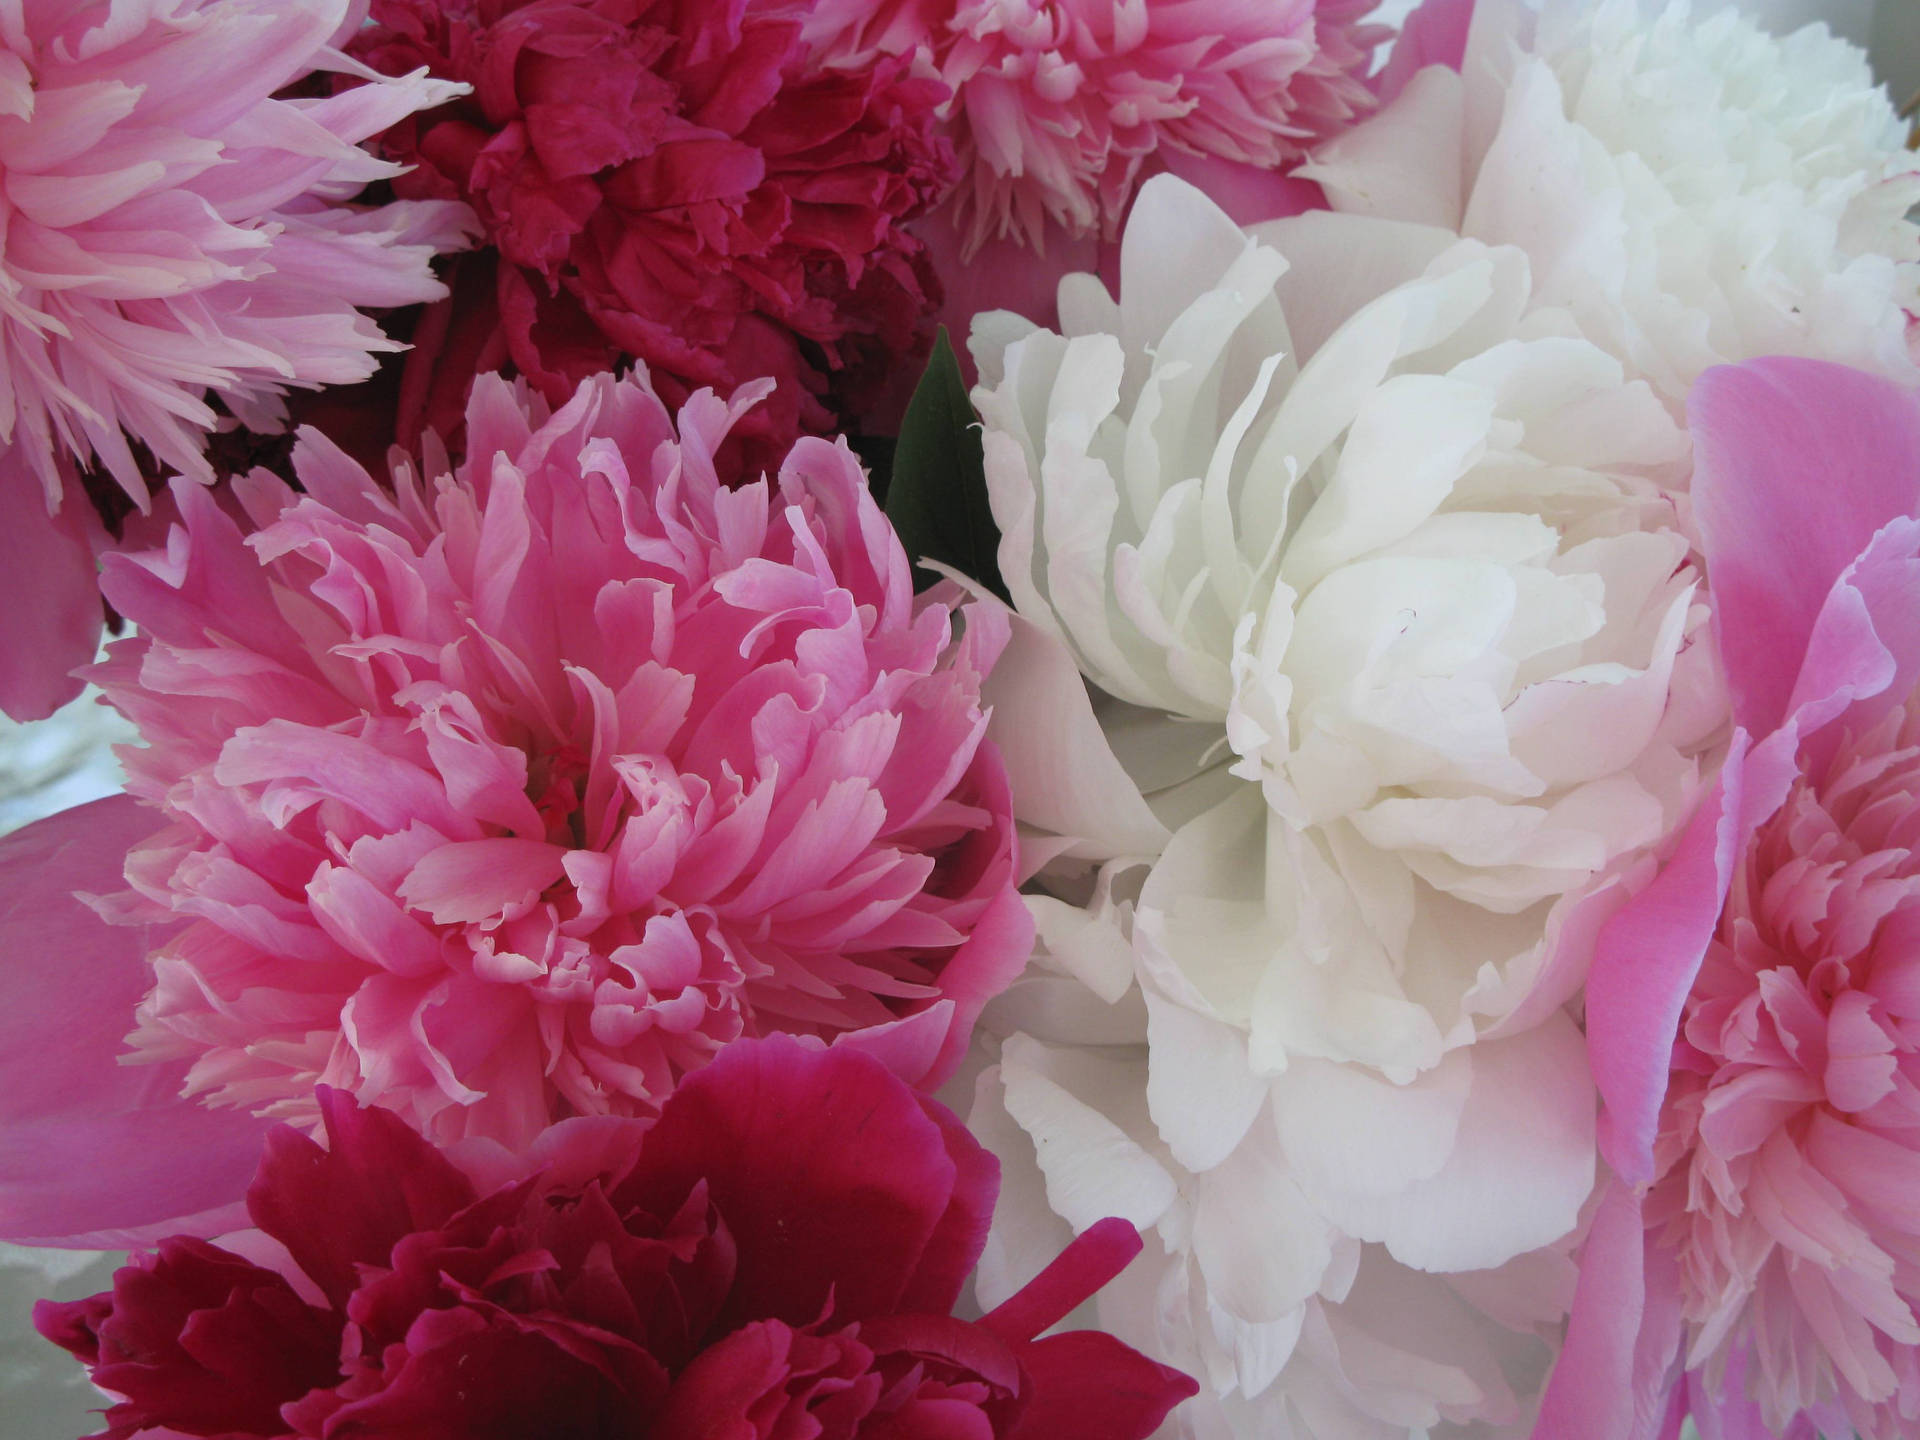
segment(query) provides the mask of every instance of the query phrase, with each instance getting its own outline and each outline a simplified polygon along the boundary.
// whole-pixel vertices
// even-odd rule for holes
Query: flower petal
[[[120,1063],[135,1007],[153,983],[145,957],[157,938],[149,928],[109,926],[75,895],[75,891],[116,891],[128,848],[152,835],[157,817],[127,796],[115,796],[57,814],[0,840],[0,973],[7,1002],[0,1010],[0,1239],[86,1249],[135,1245],[180,1232],[218,1233],[244,1222],[241,1201],[268,1125],[243,1113],[211,1111],[179,1097],[188,1067],[183,1063],[128,1066]]]

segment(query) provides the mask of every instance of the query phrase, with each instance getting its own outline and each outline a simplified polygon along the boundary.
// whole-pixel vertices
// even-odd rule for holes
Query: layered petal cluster
[[[962,1051],[975,1013],[1024,962],[1031,925],[1017,896],[1010,798],[978,690],[1006,636],[997,612],[914,600],[907,561],[846,446],[805,439],[773,478],[730,490],[715,475],[713,453],[770,381],[723,400],[698,391],[674,420],[639,374],[590,382],[559,412],[494,376],[477,383],[466,421],[471,459],[453,472],[430,453],[427,479],[402,466],[388,490],[312,431],[294,456],[304,494],[259,470],[233,483],[252,535],[195,486],[175,485],[182,518],[162,549],[109,556],[103,589],[141,633],[114,646],[94,677],[149,744],[126,755],[130,791],[160,810],[166,827],[126,856],[131,893],[107,908],[125,921],[189,922],[162,944],[134,1043],[151,1055],[192,1060],[189,1091],[281,1116],[309,1112],[316,1080],[399,1110],[436,1137],[478,1132],[516,1143],[564,1114],[650,1115],[681,1075],[746,1032],[857,1033],[911,1080],[937,1082]]]
[[[1538,300],[1574,314],[1584,334],[1655,386],[1678,414],[1690,383],[1711,364],[1782,354],[1832,359],[1912,383],[1920,378],[1910,331],[1920,306],[1920,228],[1906,218],[1920,194],[1920,160],[1906,149],[1907,129],[1872,76],[1865,53],[1816,25],[1776,39],[1734,5],[1697,16],[1686,0],[1613,0],[1532,8],[1518,0],[1480,0],[1463,67],[1421,71],[1388,109],[1323,149],[1307,169],[1341,210],[1442,225],[1478,240],[1521,247],[1533,262]]]
[[[1920,1424],[1920,1261],[1912,1199],[1920,1145],[1920,703],[1920,395],[1857,371],[1818,362],[1777,358],[1708,372],[1690,400],[1698,459],[1696,493],[1721,649],[1739,728],[1717,782],[1659,879],[1611,922],[1595,958],[1587,1003],[1593,1061],[1607,1105],[1603,1139],[1618,1182],[1584,1256],[1579,1303],[1552,1414],[1566,1437],[1654,1435],[1669,1395],[1711,1435],[1765,1433],[1892,1440]],[[1631,1396],[1660,1397],[1658,1408],[1621,1409]]]
[[[1667,1176],[1649,1200],[1651,1221],[1677,1250],[1694,1360],[1719,1376],[1733,1350],[1747,1351],[1746,1371],[1768,1425],[1778,1429],[1837,1393],[1856,1402],[1832,1432],[1895,1437],[1920,1419],[1919,1247],[1910,1233],[1908,1180],[1920,1163],[1910,1136],[1920,1115],[1920,945],[1920,857],[1920,708],[1898,707],[1858,734],[1844,727],[1806,761],[1779,810],[1752,835],[1686,1006],[1656,1159]]]
[[[1058,1258],[1042,1280],[977,1322],[950,1315],[979,1247],[996,1186],[993,1163],[950,1114],[911,1091],[870,1058],[777,1040],[742,1042],[670,1099],[651,1131],[635,1121],[563,1121],[520,1157],[489,1146],[443,1154],[389,1112],[322,1091],[328,1149],[285,1127],[274,1132],[247,1202],[275,1268],[198,1240],[175,1238],[116,1274],[112,1292],[35,1311],[42,1332],[80,1358],[115,1398],[104,1434],[312,1440],[353,1435],[568,1436],[575,1440],[678,1440],[747,1435],[845,1440],[948,1436],[995,1440],[1144,1440],[1194,1383],[1102,1334],[1076,1331],[1035,1338],[1114,1274],[1140,1247],[1131,1228],[1111,1220]]]
[[[1594,1178],[1592,1083],[1580,1034],[1559,1010],[1579,986],[1594,932],[1698,789],[1693,751],[1725,722],[1694,634],[1703,619],[1672,487],[1683,475],[1684,439],[1650,389],[1532,300],[1525,256],[1422,227],[1318,214],[1244,233],[1193,189],[1163,176],[1144,186],[1123,240],[1120,300],[1087,276],[1062,284],[1060,335],[1004,314],[980,318],[973,337],[1001,573],[1023,619],[992,686],[1021,819],[1042,830],[1056,896],[1036,904],[1048,963],[1104,1003],[1055,1001],[1012,1023],[998,1079],[1006,1113],[1037,1142],[1049,1208],[1070,1219],[1109,1183],[1132,1187],[1112,1210],[1158,1230],[1181,1278],[1154,1306],[1165,1354],[1200,1352],[1234,1434],[1292,1433],[1312,1390],[1343,1374],[1354,1414],[1408,1428],[1519,1415],[1500,1362],[1420,1348],[1413,1324],[1390,1343],[1428,1356],[1401,1375],[1311,1328],[1318,1305],[1343,1306],[1356,1276],[1491,1272],[1569,1236]],[[1137,1045],[1129,1078],[1093,1083],[1084,1046]],[[1127,1165],[1091,1166],[1116,1131],[1127,1136]],[[1299,1386],[1282,1371],[1293,1354],[1309,1355]]]
[[[585,378],[637,357],[672,404],[702,385],[726,389],[769,375],[782,383],[747,426],[754,460],[770,470],[798,432],[826,433],[841,416],[859,416],[881,388],[923,352],[939,291],[920,244],[902,227],[947,192],[956,172],[951,146],[935,132],[934,109],[947,92],[894,59],[826,71],[810,61],[800,32],[808,7],[656,0],[373,0],[371,26],[350,47],[377,69],[398,75],[420,67],[473,85],[471,98],[395,126],[379,141],[383,153],[417,167],[399,182],[400,193],[461,198],[476,207],[493,253],[473,259],[454,304],[428,320],[403,396],[402,436],[457,420],[466,378],[511,364],[556,406]]]
[[[1238,162],[1269,171],[1301,156],[1312,141],[1346,126],[1372,103],[1364,78],[1382,31],[1364,24],[1366,0],[1234,0],[1228,4],[1095,3],[1091,0],[816,0],[805,31],[824,61],[835,66],[864,64],[877,55],[908,55],[941,77],[953,94],[945,106],[963,173],[952,204],[967,256],[989,239],[1011,237],[1044,251],[1050,229],[1075,238],[1116,228],[1145,165],[1161,150]]]
[[[65,672],[89,659],[100,629],[89,548],[95,538],[75,467],[97,466],[143,507],[148,500],[139,451],[182,475],[211,480],[202,444],[225,413],[257,428],[272,428],[287,389],[358,381],[373,373],[377,353],[399,349],[358,307],[391,307],[444,296],[427,263],[437,250],[458,247],[472,219],[463,207],[442,201],[346,204],[369,183],[393,178],[399,168],[362,150],[359,143],[418,110],[441,104],[461,88],[417,73],[387,80],[349,62],[328,43],[349,15],[349,0],[88,0],[16,6],[0,29],[0,180],[5,184],[5,244],[0,269],[0,484],[10,536],[1,573],[9,619],[0,648],[0,701],[14,716],[38,718],[79,692]],[[274,97],[318,69],[370,80],[322,100]]]

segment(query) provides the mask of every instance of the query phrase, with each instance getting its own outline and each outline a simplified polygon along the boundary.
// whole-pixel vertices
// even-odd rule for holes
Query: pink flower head
[[[328,1150],[284,1127],[274,1132],[247,1202],[256,1225],[284,1248],[274,1269],[197,1240],[176,1238],[117,1273],[111,1293],[35,1309],[41,1332],[83,1360],[115,1403],[104,1435],[216,1436],[226,1440],[568,1436],[568,1440],[801,1440],[1143,1440],[1195,1385],[1105,1334],[1079,1331],[1034,1338],[1112,1277],[1141,1247],[1131,1224],[1097,1222],[1026,1289],[977,1322],[950,1313],[983,1242],[998,1185],[996,1164],[950,1113],[909,1090],[868,1057],[774,1040],[741,1042],[667,1101],[657,1124],[571,1120],[540,1136],[529,1156],[436,1150],[389,1112],[322,1092]]]
[[[1920,1426],[1920,1240],[1913,1217],[1920,1172],[1920,625],[1920,397],[1857,371],[1813,361],[1767,360],[1707,372],[1689,397],[1698,464],[1693,489],[1715,603],[1715,634],[1740,728],[1715,788],[1660,877],[1604,931],[1589,982],[1589,1035],[1596,1077],[1607,1103],[1602,1142],[1620,1183],[1596,1222],[1568,1344],[1540,1436],[1650,1436],[1675,1392],[1709,1435],[1774,1433],[1895,1440]]]
[[[772,480],[729,491],[715,475],[713,453],[772,382],[749,385],[729,403],[697,391],[674,421],[639,373],[588,382],[559,413],[498,377],[482,377],[467,412],[470,459],[455,472],[398,470],[391,493],[312,431],[294,455],[304,495],[259,470],[234,485],[258,531],[247,538],[206,491],[176,484],[182,519],[162,550],[109,556],[102,588],[142,633],[113,647],[95,679],[150,743],[126,755],[130,788],[172,823],[127,856],[125,918],[191,921],[153,954],[157,982],[139,1014],[138,1049],[194,1061],[188,1089],[271,1114],[309,1116],[316,1080],[397,1109],[430,1134],[524,1141],[555,1116],[652,1114],[679,1079],[741,1034],[786,1030],[873,1047],[912,1082],[938,1083],[957,1061],[978,1009],[1021,968],[1032,930],[1017,893],[1010,800],[978,692],[1007,635],[997,608],[914,601],[907,560],[845,445],[803,439]]]
[[[1044,250],[1050,225],[1075,238],[1116,229],[1144,165],[1160,150],[1239,162],[1267,171],[1299,158],[1314,140],[1344,126],[1373,102],[1363,78],[1382,31],[1362,24],[1370,0],[819,0],[807,22],[807,35],[830,64],[855,64],[875,54],[914,54],[952,89],[949,114],[964,172],[952,204],[968,255],[989,239],[1010,236]]]
[[[458,197],[474,204],[496,256],[475,257],[477,303],[492,310],[486,325],[456,314],[437,358],[423,344],[408,400],[465,389],[435,382],[428,370],[448,366],[463,378],[510,363],[556,406],[586,377],[637,356],[671,404],[703,385],[724,390],[769,375],[781,385],[742,429],[772,465],[798,431],[824,432],[851,415],[920,349],[938,290],[919,244],[902,227],[947,190],[954,176],[952,149],[935,134],[933,111],[946,92],[894,59],[829,71],[810,64],[799,34],[805,6],[694,0],[373,0],[374,25],[354,41],[353,52],[390,74],[428,65],[435,74],[473,82],[472,98],[394,127],[380,141],[384,153],[418,166],[398,184],[401,193]]]
[[[75,0],[12,5],[0,19],[0,173],[7,194],[0,271],[0,500],[11,535],[0,552],[0,704],[17,717],[42,715],[80,690],[65,672],[90,658],[100,629],[91,552],[96,537],[73,468],[97,464],[143,508],[148,496],[136,445],[175,472],[211,481],[202,443],[221,418],[210,399],[255,428],[271,428],[286,389],[356,381],[373,373],[376,352],[398,349],[358,308],[404,305],[445,294],[427,265],[436,250],[458,246],[472,217],[457,204],[405,202],[367,208],[342,202],[398,170],[357,145],[417,109],[441,104],[460,88],[417,74],[394,80],[370,75],[328,47],[351,9],[348,0]],[[376,80],[322,100],[273,98],[316,69],[346,70]]]

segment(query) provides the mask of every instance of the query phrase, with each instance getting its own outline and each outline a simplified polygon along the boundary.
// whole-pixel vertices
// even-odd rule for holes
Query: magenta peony
[[[952,149],[935,135],[933,109],[946,92],[893,59],[828,71],[809,63],[799,33],[805,7],[685,0],[373,0],[374,26],[355,40],[353,51],[388,74],[427,66],[437,75],[473,82],[472,98],[399,123],[380,140],[384,153],[418,167],[399,182],[400,193],[461,198],[474,204],[497,256],[474,256],[468,287],[487,320],[469,311],[431,325],[447,342],[420,349],[403,424],[447,420],[431,396],[463,390],[428,373],[450,367],[458,378],[510,363],[556,406],[585,378],[637,356],[672,404],[702,385],[726,389],[768,375],[781,385],[742,426],[751,460],[772,463],[800,430],[821,433],[861,410],[922,347],[938,292],[920,246],[902,227],[947,190],[954,176]]]
[[[713,452],[772,382],[750,386],[729,404],[698,391],[674,420],[639,375],[590,381],[558,414],[496,376],[477,383],[467,421],[472,458],[455,473],[399,471],[391,493],[312,431],[294,455],[304,495],[260,470],[233,483],[257,530],[249,536],[198,486],[175,484],[182,519],[160,550],[110,555],[102,589],[141,633],[114,645],[94,677],[149,743],[125,755],[131,789],[166,827],[126,855],[127,894],[101,904],[118,919],[168,926],[133,1043],[151,1058],[192,1061],[187,1088],[217,1103],[309,1118],[316,1081],[392,1107],[437,1139],[477,1132],[517,1144],[567,1114],[651,1115],[678,1079],[737,1036],[771,1030],[840,1038],[877,1050],[911,1082],[937,1084],[957,1062],[977,1012],[1023,965],[1032,928],[1015,885],[1015,842],[1002,763],[984,733],[978,686],[1007,637],[1001,611],[914,599],[907,560],[845,445],[802,440],[773,479],[730,491],[715,478]]]
[[[1025,1290],[977,1322],[949,1313],[980,1251],[998,1183],[994,1161],[946,1110],[910,1091],[869,1058],[777,1040],[741,1042],[667,1101],[657,1124],[571,1120],[542,1135],[526,1158],[485,1147],[443,1155],[387,1112],[323,1091],[328,1150],[285,1127],[274,1132],[247,1203],[257,1226],[285,1249],[275,1270],[198,1240],[174,1239],[117,1273],[111,1294],[35,1309],[40,1330],[83,1360],[115,1403],[105,1436],[325,1437],[566,1437],[570,1440],[802,1440],[1143,1440],[1194,1384],[1104,1334],[1080,1331],[1034,1338],[1112,1277],[1141,1246],[1133,1227],[1115,1219],[1094,1225]]]
[[[400,348],[357,308],[405,305],[445,294],[428,269],[434,252],[460,244],[471,214],[443,201],[357,206],[342,203],[398,168],[357,148],[360,141],[460,89],[417,73],[391,80],[365,73],[328,46],[351,11],[349,0],[75,0],[12,6],[0,22],[0,173],[6,189],[4,254],[0,258],[0,511],[7,519],[0,550],[0,707],[19,718],[42,716],[80,691],[67,672],[91,658],[101,624],[91,556],[104,538],[77,483],[75,466],[97,466],[143,507],[148,497],[138,448],[187,477],[212,479],[201,447],[224,411],[255,427],[272,427],[287,389],[360,380],[373,372],[376,352]],[[317,68],[365,74],[369,80],[324,100],[273,98]]]
[[[1389,33],[1361,23],[1373,0],[1134,0],[1105,4],[1079,0],[817,0],[806,22],[808,37],[827,64],[859,65],[881,55],[908,55],[939,76],[954,92],[946,107],[963,169],[952,212],[968,256],[990,239],[1011,237],[1044,251],[1055,228],[1069,239],[1116,231],[1136,183],[1159,151],[1238,162],[1266,172],[1301,157],[1314,140],[1345,125],[1373,103],[1364,79],[1376,43]]]
[[[1813,361],[1766,360],[1706,373],[1689,398],[1698,461],[1693,489],[1715,603],[1715,633],[1740,726],[1716,786],[1659,878],[1604,931],[1589,983],[1589,1031],[1595,1074],[1607,1104],[1602,1143],[1619,1179],[1594,1222],[1567,1348],[1538,1435],[1556,1440],[1639,1440],[1690,1410],[1706,1437],[1771,1434],[1898,1440],[1920,1425],[1920,1240],[1913,1209],[1920,1164],[1920,584],[1920,397],[1857,371]]]

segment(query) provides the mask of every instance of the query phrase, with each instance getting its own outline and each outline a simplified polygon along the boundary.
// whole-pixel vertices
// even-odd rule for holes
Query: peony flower
[[[709,1436],[976,1437],[980,1440],[1143,1440],[1194,1384],[1102,1335],[1077,1330],[1035,1339],[1125,1264],[1140,1242],[1123,1222],[1108,1222],[1060,1255],[1040,1282],[976,1322],[949,1314],[979,1247],[997,1183],[991,1160],[949,1114],[864,1056],[777,1040],[742,1042],[668,1100],[657,1123],[569,1121],[544,1134],[524,1158],[490,1147],[443,1154],[386,1111],[322,1091],[328,1149],[283,1126],[272,1134],[248,1201],[259,1242],[231,1250],[180,1237],[116,1273],[112,1293],[35,1308],[40,1331],[86,1362],[96,1383],[116,1397],[104,1435],[272,1437],[567,1435],[582,1440],[691,1440]],[[271,1268],[244,1257],[279,1242]]]
[[[1523,248],[1535,269],[1535,302],[1565,309],[1589,338],[1653,385],[1678,415],[1692,380],[1713,364],[1786,353],[1841,361],[1912,383],[1920,380],[1909,332],[1920,305],[1920,229],[1905,217],[1920,195],[1920,160],[1905,148],[1907,133],[1860,50],[1814,25],[1777,39],[1734,6],[1697,18],[1684,0],[1608,0],[1535,12],[1516,0],[1479,0],[1462,71],[1423,70],[1389,108],[1324,148],[1302,173],[1322,182],[1335,209],[1439,225],[1476,239]]]
[[[637,356],[671,404],[702,386],[725,389],[768,376],[781,384],[745,426],[754,468],[773,468],[798,431],[825,432],[863,408],[922,348],[939,291],[919,244],[901,227],[945,193],[954,176],[951,147],[934,133],[933,109],[945,92],[893,60],[826,72],[808,63],[800,37],[805,7],[625,0],[374,0],[373,21],[350,48],[379,70],[398,74],[420,66],[473,84],[472,98],[396,125],[379,141],[384,154],[417,167],[399,182],[400,193],[462,198],[476,207],[494,255],[470,259],[472,305],[453,317],[447,344],[422,348],[416,391],[459,391],[473,374],[511,364],[557,407],[583,379]],[[457,419],[459,402],[424,413],[428,425]]]
[[[197,487],[175,485],[181,518],[161,549],[109,556],[102,588],[141,633],[112,647],[95,678],[149,744],[125,755],[130,787],[165,828],[124,853],[129,892],[101,904],[114,919],[164,925],[133,1044],[149,1058],[192,1061],[186,1089],[215,1103],[309,1118],[316,1081],[396,1109],[436,1138],[479,1132],[518,1144],[561,1115],[652,1115],[678,1079],[739,1035],[775,1030],[849,1039],[880,1051],[910,1080],[936,1084],[962,1053],[974,1015],[1025,961],[1031,927],[1018,896],[1007,784],[979,702],[979,684],[1005,639],[997,612],[914,600],[907,561],[846,446],[804,440],[772,479],[730,492],[715,477],[713,453],[771,381],[722,400],[697,392],[674,422],[639,374],[590,382],[559,413],[495,377],[480,381],[466,417],[472,459],[452,473],[429,455],[429,481],[401,466],[390,492],[312,431],[294,458],[304,495],[261,470],[234,483],[251,536]]]
[[[148,496],[138,448],[178,474],[211,481],[202,446],[226,414],[256,428],[273,428],[287,389],[351,382],[373,374],[377,352],[399,349],[359,309],[421,302],[446,293],[427,267],[435,251],[460,245],[470,217],[462,206],[416,200],[369,207],[343,204],[368,184],[399,173],[357,144],[416,110],[440,104],[462,88],[415,73],[388,81],[352,64],[328,44],[349,13],[349,0],[83,0],[21,6],[0,31],[0,169],[9,196],[4,262],[0,262],[0,339],[8,385],[0,411],[0,501],[9,522],[0,561],[8,623],[0,629],[0,705],[17,718],[43,717],[82,688],[66,673],[92,656],[101,628],[92,554],[105,540],[77,480],[76,467],[96,466],[143,508]],[[273,97],[318,69],[373,79],[324,100]]]
[[[1861,372],[1808,360],[1773,359],[1707,372],[1690,398],[1698,466],[1694,489],[1715,603],[1715,632],[1739,726],[1722,772],[1657,881],[1612,920],[1595,958],[1587,1005],[1594,1069],[1607,1105],[1602,1137],[1617,1177],[1587,1248],[1571,1336],[1540,1436],[1628,1440],[1657,1433],[1671,1393],[1710,1436],[1759,1433],[1894,1440],[1920,1422],[1920,1264],[1911,1219],[1920,1072],[1913,1037],[1920,1022],[1920,866],[1915,857],[1920,767],[1920,396]]]
[[[1594,1177],[1593,1099],[1582,1037],[1560,1009],[1578,988],[1594,928],[1622,899],[1696,788],[1693,752],[1721,721],[1691,633],[1701,620],[1675,486],[1685,441],[1649,389],[1531,300],[1526,257],[1421,227],[1314,214],[1245,234],[1190,187],[1159,177],[1144,187],[1123,241],[1119,301],[1086,276],[1061,285],[1062,335],[1004,314],[980,317],[972,339],[1001,574],[1023,621],[990,687],[1018,807],[1055,888],[1035,909],[1050,967],[1094,993],[995,1022],[1009,1037],[975,1123],[1001,1109],[1037,1146],[1047,1208],[1078,1225],[1101,1205],[1157,1232],[1171,1264],[1152,1354],[1198,1356],[1231,1434],[1284,1434],[1338,1375],[1351,1413],[1405,1428],[1517,1418],[1498,1348],[1471,1357],[1413,1327],[1389,1332],[1421,1365],[1373,1364],[1368,1316],[1399,1314],[1402,1272],[1468,1276],[1432,1303],[1443,1317],[1508,1264],[1531,1264],[1574,1231]],[[1342,1311],[1364,1243],[1369,1300]],[[1111,1069],[1112,1045],[1133,1046],[1130,1069]]]
[[[1149,0],[1103,5],[1064,0],[816,0],[806,20],[806,34],[825,63],[837,67],[868,64],[878,55],[907,55],[940,76],[953,94],[945,106],[963,169],[951,207],[966,259],[989,239],[1012,237],[1043,252],[1054,229],[1070,240],[1116,230],[1142,171],[1160,153],[1219,158],[1268,172],[1302,156],[1307,143],[1349,124],[1372,100],[1363,80],[1374,46],[1388,32],[1363,24],[1368,0],[1280,0],[1276,3],[1170,4]]]

